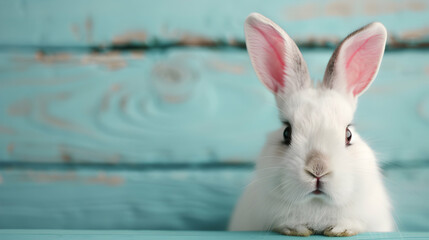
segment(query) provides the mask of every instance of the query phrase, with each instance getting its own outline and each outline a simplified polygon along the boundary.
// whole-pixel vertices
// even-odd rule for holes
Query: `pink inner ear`
[[[258,50],[256,51],[263,51],[262,53],[256,54],[254,61],[256,65],[256,70],[263,76],[263,80],[266,85],[274,92],[278,92],[279,88],[284,88],[285,62],[284,58],[285,52],[284,39],[278,31],[271,26],[267,25],[258,26],[252,25],[252,26],[259,34],[261,39],[257,39],[260,46],[256,46]]]
[[[373,35],[367,38],[359,39],[353,39],[351,44],[347,48],[345,52],[345,67],[348,86],[348,90],[353,90],[353,95],[355,96],[362,92],[368,86],[375,76],[383,53],[384,45],[384,35],[380,34],[376,35]]]

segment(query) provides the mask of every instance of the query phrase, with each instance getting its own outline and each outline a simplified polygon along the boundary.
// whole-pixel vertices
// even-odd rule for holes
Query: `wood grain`
[[[429,39],[429,2],[424,0],[399,1],[379,0],[350,1],[340,0],[319,1],[315,0],[303,0],[286,1],[276,0],[262,4],[258,0],[221,1],[199,0],[190,0],[185,3],[172,0],[147,1],[129,0],[124,1],[102,0],[77,0],[72,3],[64,0],[34,1],[17,0],[0,2],[0,45],[13,46],[99,46],[145,44],[151,45],[168,44],[209,46],[219,44],[235,45],[244,41],[243,23],[247,15],[252,12],[260,12],[280,24],[295,39],[302,45],[331,46],[354,30],[372,21],[379,21],[384,23],[389,31],[389,47],[413,46],[427,46]]]
[[[186,230],[196,229],[215,230],[225,229],[232,209],[241,191],[249,180],[249,169],[181,170],[159,170],[137,171],[130,170],[112,171],[77,169],[75,170],[57,170],[53,171],[37,170],[0,170],[2,181],[0,185],[0,228],[21,229],[25,228],[38,229],[119,229]]]
[[[272,95],[259,83],[252,69],[246,52],[241,50],[178,49],[167,51],[153,51],[141,53],[78,53],[4,52],[0,54],[0,161],[7,162],[94,163],[190,163],[249,163],[256,158],[268,132],[278,127],[277,113]],[[429,154],[426,138],[429,133],[429,85],[427,68],[428,56],[427,51],[399,51],[386,53],[378,77],[368,91],[361,97],[355,121],[356,127],[363,136],[379,154],[382,164],[427,162]],[[303,54],[308,63],[312,77],[319,81],[332,51],[326,50],[305,50]]]
[[[76,168],[76,169],[39,170],[25,169],[0,169],[0,228],[25,229],[106,229],[195,230],[224,230],[236,201],[246,185],[250,182],[251,168],[181,169],[151,169],[133,170],[95,169]],[[403,169],[391,169],[384,172],[385,180],[394,209],[394,217],[400,231],[427,231],[429,227],[429,212],[427,205],[429,190],[426,186],[429,179],[429,167]]]
[[[271,95],[263,89],[255,78],[246,78],[252,71],[245,52],[232,51],[222,54],[204,50],[179,50],[166,53],[152,52],[140,57],[129,54],[106,53],[95,56],[91,54],[75,54],[65,59],[53,60],[57,54],[44,56],[42,62],[38,53],[4,54],[0,85],[0,124],[4,130],[0,133],[1,150],[0,157],[2,161],[55,162],[101,162],[105,163],[154,162],[236,162],[254,158],[263,142],[265,133],[277,125]],[[120,62],[124,67],[116,68]],[[237,146],[236,142],[241,142],[242,146]]]

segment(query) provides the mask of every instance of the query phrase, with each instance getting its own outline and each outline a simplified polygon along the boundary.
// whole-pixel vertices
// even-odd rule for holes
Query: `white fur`
[[[353,134],[350,146],[345,147],[345,129],[352,121],[356,106],[357,98],[341,91],[320,86],[314,89],[310,84],[301,84],[302,88],[286,89],[276,94],[281,119],[290,123],[292,127],[292,138],[291,145],[287,146],[282,143],[284,126],[270,134],[257,162],[253,180],[246,188],[238,203],[230,221],[229,230],[240,231],[274,230],[285,234],[306,235],[313,233],[322,233],[328,230],[335,235],[343,233],[350,235],[367,231],[393,231],[393,225],[390,204],[373,151],[359,136],[352,126],[350,128]],[[311,151],[317,151],[327,157],[330,174],[321,178],[324,194],[316,195],[311,193],[315,188],[315,178],[305,172],[306,159]],[[292,45],[288,37],[285,44]],[[251,18],[258,18],[258,15],[252,14]],[[264,17],[262,21],[268,21]]]

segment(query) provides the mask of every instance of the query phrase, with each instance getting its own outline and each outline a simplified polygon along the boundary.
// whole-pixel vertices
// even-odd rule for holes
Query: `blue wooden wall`
[[[257,80],[244,47],[243,21],[250,12],[260,12],[280,24],[300,46],[315,81],[320,81],[329,58],[336,44],[350,32],[372,21],[383,21],[389,33],[387,50],[376,81],[360,99],[355,126],[378,153],[395,210],[395,218],[401,231],[429,231],[429,191],[427,185],[429,175],[429,1],[353,1],[256,1],[160,0],[156,1],[112,0],[71,1],[59,0],[31,1],[0,1],[0,228],[129,229],[221,230],[225,228],[235,202],[251,176],[252,165],[269,131],[279,126],[272,96]]]

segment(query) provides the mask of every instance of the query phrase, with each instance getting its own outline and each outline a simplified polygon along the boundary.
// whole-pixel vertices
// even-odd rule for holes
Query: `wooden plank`
[[[229,216],[241,190],[249,180],[249,169],[165,170],[134,171],[130,170],[114,171],[90,170],[80,170],[55,171],[15,170],[1,170],[0,199],[0,228],[25,229],[131,229],[190,230],[194,229],[211,230],[221,230],[226,228]]]
[[[0,160],[6,162],[95,163],[244,163],[253,162],[265,140],[266,133],[278,127],[277,113],[272,96],[257,80],[245,51],[227,50],[221,51],[202,49],[178,49],[167,51],[156,51],[123,54],[111,52],[101,54],[89,53],[58,53],[50,54],[38,52],[0,52]],[[429,106],[428,55],[426,51],[398,51],[386,53],[377,79],[368,91],[360,99],[355,124],[361,134],[379,154],[383,164],[412,162],[417,163],[427,161],[429,154],[426,139],[429,133]],[[313,79],[320,80],[332,50],[307,50],[302,53],[307,60]]]
[[[199,0],[189,0],[185,3],[172,0],[147,1],[129,0],[124,1],[104,0],[77,0],[72,2],[63,0],[33,1],[19,0],[15,1],[1,1],[0,9],[0,45],[37,46],[98,46],[137,43],[143,44],[174,43],[190,45],[212,45],[219,41],[229,44],[243,41],[243,23],[247,15],[252,12],[259,12],[279,23],[291,36],[302,44],[333,45],[352,31],[372,21],[382,21],[390,32],[389,44],[394,47],[401,47],[404,43],[408,45],[427,45],[429,38],[429,2],[425,0],[399,1],[377,0],[351,1],[341,0],[318,1],[316,0],[272,1],[268,4],[261,4],[258,0],[221,1]],[[191,10],[193,14],[186,14]]]
[[[202,50],[178,50],[166,52],[137,53],[137,57],[132,53],[123,55],[118,53],[96,54],[62,54],[46,55],[39,53],[3,55],[0,85],[0,127],[0,160],[6,161],[49,162],[75,162],[130,163],[149,162],[153,163],[174,162],[178,163],[213,162],[234,162],[247,161],[257,155],[263,143],[266,132],[278,125],[271,95],[262,87],[256,78],[247,79],[254,74],[244,51],[232,51],[224,53]]]
[[[250,239],[259,239],[270,240],[285,239],[285,236],[274,233],[264,232],[236,232],[214,231],[116,231],[112,230],[108,231],[91,231],[75,230],[71,231],[65,230],[0,230],[0,238],[7,240],[18,240],[39,239],[52,240],[60,238],[66,240],[91,239],[95,240],[99,239],[108,240],[128,239],[132,240],[137,239],[146,240],[144,239],[155,240],[161,239],[166,240],[198,240],[202,239],[209,240],[222,239],[227,240]],[[374,240],[378,239],[401,240],[408,240],[425,239],[429,238],[429,233],[419,232],[393,232],[389,233],[365,233],[346,238],[352,240],[364,240],[369,239]],[[304,239],[312,240],[325,239],[327,237],[319,236],[311,236]],[[287,237],[287,239],[294,240],[299,240],[303,237]]]
[[[181,230],[224,230],[236,200],[250,180],[251,168],[217,168],[215,169],[141,170],[114,170],[84,169],[58,170],[4,169],[0,170],[0,228],[29,229],[122,229]],[[429,190],[426,186],[429,179],[429,167],[412,169],[392,169],[385,172],[386,182],[395,210],[395,218],[400,231],[429,231],[429,212],[427,205]]]
[[[427,183],[429,180],[429,168],[425,167],[404,169],[405,168],[400,168],[384,171],[385,181],[392,203],[394,210],[394,219],[399,230],[414,231],[423,231],[427,232],[429,229],[429,211],[427,199],[429,198],[429,190],[427,187]]]

